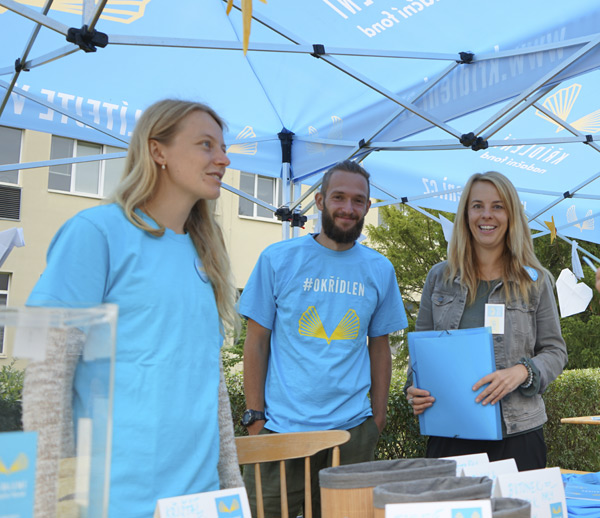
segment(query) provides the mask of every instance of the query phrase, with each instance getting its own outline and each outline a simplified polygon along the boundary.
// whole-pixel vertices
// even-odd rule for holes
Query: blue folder
[[[414,386],[429,391],[436,400],[432,406],[419,416],[421,435],[486,440],[502,440],[500,405],[475,403],[475,398],[485,387],[475,392],[471,389],[476,381],[496,370],[491,327],[455,330],[408,332],[408,341]]]

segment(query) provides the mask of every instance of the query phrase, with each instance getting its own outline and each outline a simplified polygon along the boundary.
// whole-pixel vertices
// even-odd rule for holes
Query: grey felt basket
[[[531,518],[531,506],[530,502],[524,500],[511,498],[495,498],[491,500],[492,506],[492,518]]]
[[[323,469],[319,473],[319,481],[322,488],[340,489],[359,488],[367,486],[373,487],[385,483],[426,478],[454,476],[456,472],[456,462],[452,460],[417,458],[411,459],[383,460],[345,465]]]
[[[395,503],[424,502],[484,499],[490,499],[493,481],[487,477],[444,477],[383,484],[374,488],[373,495],[373,504],[376,509],[385,509],[385,505]]]
[[[436,477],[450,477],[456,475],[456,462],[452,460],[416,458],[411,459],[383,460],[346,465],[323,469],[319,473],[319,478],[321,493],[322,516],[329,518],[370,518],[374,517],[373,500],[373,487],[388,482],[411,481],[420,479]]]

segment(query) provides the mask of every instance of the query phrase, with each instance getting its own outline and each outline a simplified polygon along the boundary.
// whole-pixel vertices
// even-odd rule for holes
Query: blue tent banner
[[[317,185],[322,172],[335,162],[348,158],[361,160],[373,178],[373,194],[384,204],[404,202],[421,210],[438,209],[455,212],[461,188],[472,173],[498,169],[516,185],[534,230],[545,232],[552,216],[562,237],[600,243],[599,137],[600,125],[600,4],[594,0],[569,3],[543,0],[484,0],[468,7],[462,0],[315,0],[254,0],[248,51],[243,50],[243,16],[239,0],[228,15],[226,0],[143,0],[126,2],[80,0],[45,2],[34,0],[0,0],[0,124],[125,147],[141,111],[154,101],[168,96],[208,102],[228,123],[226,139],[233,168],[284,180],[291,206],[308,210],[307,196],[294,198],[294,184]],[[291,135],[291,161],[282,162],[282,134]],[[109,44],[100,45],[104,34]]]

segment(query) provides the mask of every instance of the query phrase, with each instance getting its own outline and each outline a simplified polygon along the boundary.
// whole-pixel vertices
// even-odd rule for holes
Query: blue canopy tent
[[[246,54],[242,51],[243,19],[239,0],[228,16],[223,0],[132,0],[127,2],[82,0],[0,0],[0,125],[34,129],[89,141],[126,146],[137,115],[149,104],[168,95],[207,101],[230,125],[226,138],[233,168],[284,180],[284,201],[292,212],[306,213],[322,172],[335,162],[350,157],[364,161],[373,178],[373,194],[383,204],[406,203],[420,210],[437,209],[455,211],[461,187],[471,174],[495,168],[508,176],[518,189],[533,229],[548,232],[545,222],[553,219],[562,237],[600,243],[599,141],[600,109],[595,95],[600,89],[600,4],[594,0],[567,3],[556,0],[483,0],[474,4],[458,0],[271,0],[253,3],[250,43]],[[93,160],[123,156],[119,153],[70,160]],[[20,170],[51,163],[19,164]],[[226,188],[246,198],[250,196],[231,187]],[[312,185],[302,196],[300,184]],[[16,169],[9,163],[0,170]]]

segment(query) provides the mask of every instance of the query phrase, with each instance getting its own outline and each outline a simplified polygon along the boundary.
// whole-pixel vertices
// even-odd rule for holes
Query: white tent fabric
[[[600,244],[600,161],[598,135],[600,128],[600,32],[600,4],[595,0],[564,2],[556,0],[485,0],[475,3],[457,0],[270,0],[265,4],[254,1],[249,51],[243,55],[240,2],[228,17],[222,0],[132,0],[128,2],[81,0],[0,0],[0,125],[30,128],[70,137],[125,146],[139,112],[157,99],[172,96],[209,102],[228,122],[227,141],[233,168],[285,180],[292,207],[310,208],[307,196],[297,197],[299,183],[315,184],[328,166],[347,157],[362,159],[373,177],[374,193],[385,204],[403,202],[421,209],[455,210],[462,185],[471,174],[493,169],[508,175],[518,189],[533,229],[547,231],[544,221],[554,220],[561,235]],[[65,39],[70,30],[85,25],[107,35],[108,45],[89,53]],[[282,139],[291,135],[291,151],[282,154]]]

